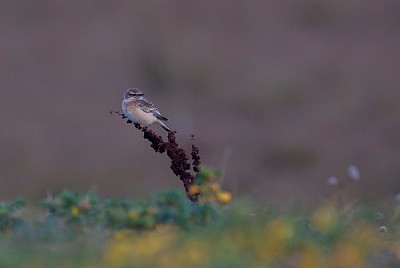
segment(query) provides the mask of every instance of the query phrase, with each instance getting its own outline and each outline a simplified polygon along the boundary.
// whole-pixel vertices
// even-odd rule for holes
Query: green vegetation
[[[400,267],[400,244],[399,239],[400,205],[395,205],[383,213],[376,209],[349,202],[329,201],[308,212],[279,212],[238,200],[233,201],[230,193],[222,190],[218,182],[219,172],[204,168],[199,174],[197,184],[191,187],[191,194],[201,194],[198,204],[190,202],[183,191],[171,190],[155,194],[148,200],[102,199],[93,193],[79,193],[66,190],[54,197],[49,197],[39,202],[40,210],[48,213],[39,221],[22,220],[24,201],[20,199],[0,205],[0,267],[222,267]]]

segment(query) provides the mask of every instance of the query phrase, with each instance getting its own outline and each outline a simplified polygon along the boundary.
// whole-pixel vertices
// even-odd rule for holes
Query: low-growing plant
[[[194,203],[187,199],[185,193],[179,190],[167,190],[159,193],[153,194],[149,200],[134,200],[113,198],[101,200],[95,193],[86,193],[82,194],[69,190],[65,190],[54,197],[50,196],[40,202],[41,206],[47,209],[48,217],[58,218],[60,223],[78,227],[93,227],[98,226],[103,228],[116,229],[134,229],[139,230],[156,228],[154,227],[159,224],[168,224],[187,229],[194,225],[200,225],[208,222],[215,217],[217,211],[221,205],[225,205],[229,203],[231,198],[229,193],[225,191],[221,191],[219,185],[216,180],[217,172],[208,169],[199,173],[199,189],[204,192],[204,196],[199,203]],[[230,197],[221,200],[219,196],[221,193]]]
[[[1,202],[0,205],[0,231],[12,230],[24,224],[23,220],[20,219],[14,216],[15,211],[20,209],[26,205],[26,200],[22,198],[18,198],[14,200],[9,202]]]
[[[100,208],[98,198],[94,193],[88,193],[82,194],[69,190],[64,190],[59,194],[55,197],[49,196],[45,199],[40,201],[39,204],[47,209],[49,216],[63,218],[67,224],[72,224],[86,226],[92,226],[98,223],[98,216],[100,212]]]
[[[81,193],[65,190],[53,197],[48,197],[39,203],[48,211],[46,220],[24,225],[27,231],[20,232],[10,224],[0,234],[0,263],[7,263],[6,267],[39,267],[59,265],[65,266],[134,267],[202,267],[206,266],[243,267],[396,267],[400,264],[399,221],[396,217],[399,205],[394,206],[384,214],[373,208],[359,204],[350,206],[334,200],[322,204],[312,211],[274,211],[270,208],[260,207],[238,200],[226,206],[216,196],[222,191],[218,182],[218,172],[212,169],[200,170],[197,182],[200,191],[204,193],[198,203],[194,203],[187,199],[185,192],[180,190],[168,190],[154,194],[146,200],[136,200],[115,198],[103,199],[92,193]],[[24,205],[23,200],[16,200],[8,203],[3,203],[2,208],[7,207],[9,213],[2,213],[17,223],[18,219],[13,213]]]

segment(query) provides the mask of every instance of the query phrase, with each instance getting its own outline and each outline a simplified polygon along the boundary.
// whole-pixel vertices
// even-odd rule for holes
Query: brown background
[[[305,204],[319,200],[331,192],[325,181],[331,175],[337,176],[340,184],[352,183],[345,172],[349,165],[357,165],[363,177],[352,185],[350,195],[376,200],[391,198],[400,190],[400,105],[400,2],[396,0],[377,1],[353,0],[312,1],[308,0],[274,1],[2,1],[0,5],[0,123],[0,197],[6,199],[21,195],[31,198],[43,197],[48,190],[55,192],[66,187],[81,191],[94,190],[105,196],[147,197],[153,191],[182,186],[169,169],[168,159],[163,155],[155,154],[137,130],[107,112],[119,109],[124,89],[139,86],[169,120],[169,126],[178,131],[178,142],[186,148],[190,148],[190,134],[194,134],[205,165],[224,168],[224,186],[235,194],[279,204]],[[165,133],[160,127],[154,126],[155,131]]]

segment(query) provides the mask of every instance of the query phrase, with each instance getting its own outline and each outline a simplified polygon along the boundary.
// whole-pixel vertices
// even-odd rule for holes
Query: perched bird
[[[158,124],[162,127],[167,131],[172,131],[163,123],[168,120],[167,118],[161,115],[161,114],[151,101],[145,98],[143,93],[140,89],[136,88],[128,88],[124,94],[124,98],[122,102],[122,109],[124,114],[129,120],[142,126],[142,127],[146,127],[154,123]]]

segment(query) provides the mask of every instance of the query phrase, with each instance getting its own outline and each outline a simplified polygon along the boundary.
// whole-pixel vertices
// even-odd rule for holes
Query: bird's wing
[[[161,120],[165,121],[169,120],[167,118],[161,115],[161,114],[151,101],[143,97],[142,97],[137,100],[137,103],[141,110],[142,110],[147,113],[151,113],[157,118]]]

